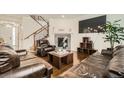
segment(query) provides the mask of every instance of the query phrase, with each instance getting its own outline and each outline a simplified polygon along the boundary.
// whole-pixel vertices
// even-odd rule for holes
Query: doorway
[[[16,32],[16,26],[15,26],[11,24],[4,23],[0,23],[0,39],[1,37],[4,41],[4,43],[10,46],[14,49],[17,49],[18,43],[17,44],[18,40],[17,42],[16,37],[18,37],[17,31],[18,32],[17,30]]]

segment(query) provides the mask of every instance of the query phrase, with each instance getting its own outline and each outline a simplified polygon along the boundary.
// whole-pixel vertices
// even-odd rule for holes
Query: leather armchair
[[[45,40],[39,45],[41,46],[37,47],[36,54],[37,56],[41,56],[42,57],[46,56],[48,52],[53,51],[55,50],[55,46],[54,45],[50,45],[48,41],[49,40]]]
[[[25,64],[27,65],[24,64],[22,65],[19,57],[16,52],[12,49],[5,46],[0,46],[0,78],[37,78],[46,77],[50,77],[52,72],[52,68],[48,69],[50,68],[46,67],[46,65],[41,63],[33,62],[33,64],[27,64],[29,65]]]

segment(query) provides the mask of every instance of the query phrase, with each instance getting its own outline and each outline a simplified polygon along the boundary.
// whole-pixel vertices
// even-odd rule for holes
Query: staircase
[[[25,39],[27,39],[31,37],[32,35],[33,37],[34,42],[33,46],[33,50],[35,50],[37,46],[36,41],[44,39],[48,37],[49,35],[49,23],[46,19],[41,16],[37,15],[30,15],[31,18],[36,22],[37,22],[37,25],[38,23],[41,27],[37,30],[32,33],[33,34],[28,35]]]

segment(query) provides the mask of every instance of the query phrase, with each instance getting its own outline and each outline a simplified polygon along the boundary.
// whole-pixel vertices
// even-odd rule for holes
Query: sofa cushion
[[[91,65],[87,63],[81,63],[77,65],[72,67],[72,68],[62,75],[62,77],[71,78],[75,78],[73,77],[78,78],[104,78],[102,77],[106,78],[104,77],[109,77],[109,75],[107,71],[96,67],[96,66]]]
[[[124,48],[124,45],[119,45],[115,47],[113,51],[116,51],[122,48]]]
[[[44,44],[41,45],[41,48],[45,48],[49,46],[48,45],[44,43]]]
[[[121,49],[114,50],[113,53],[113,58],[115,56],[119,56],[124,55],[124,48],[119,48]]]
[[[108,68],[109,71],[118,75],[120,75],[124,73],[124,46],[122,45],[123,46],[119,46],[115,47],[114,51],[113,52],[113,57],[109,63]]]
[[[50,51],[54,49],[52,47],[48,47],[43,50],[48,51]]]
[[[118,73],[124,73],[124,55],[120,55],[122,56],[114,56],[110,62],[108,66],[108,70],[117,72]]]
[[[107,66],[109,62],[110,58],[110,57],[102,55],[98,52],[94,53],[93,55],[91,55],[81,62],[84,62],[97,67],[102,69],[106,69]]]

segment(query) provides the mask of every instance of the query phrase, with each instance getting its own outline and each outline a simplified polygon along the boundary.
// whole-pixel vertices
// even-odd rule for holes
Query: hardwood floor
[[[66,71],[74,65],[78,64],[79,63],[88,56],[87,54],[79,53],[78,53],[74,51],[73,52],[74,56],[73,57],[73,64],[65,65],[63,64],[61,69],[57,69],[57,68],[53,66],[53,73],[52,77],[56,77]],[[48,57],[42,57],[42,59],[48,62]]]

